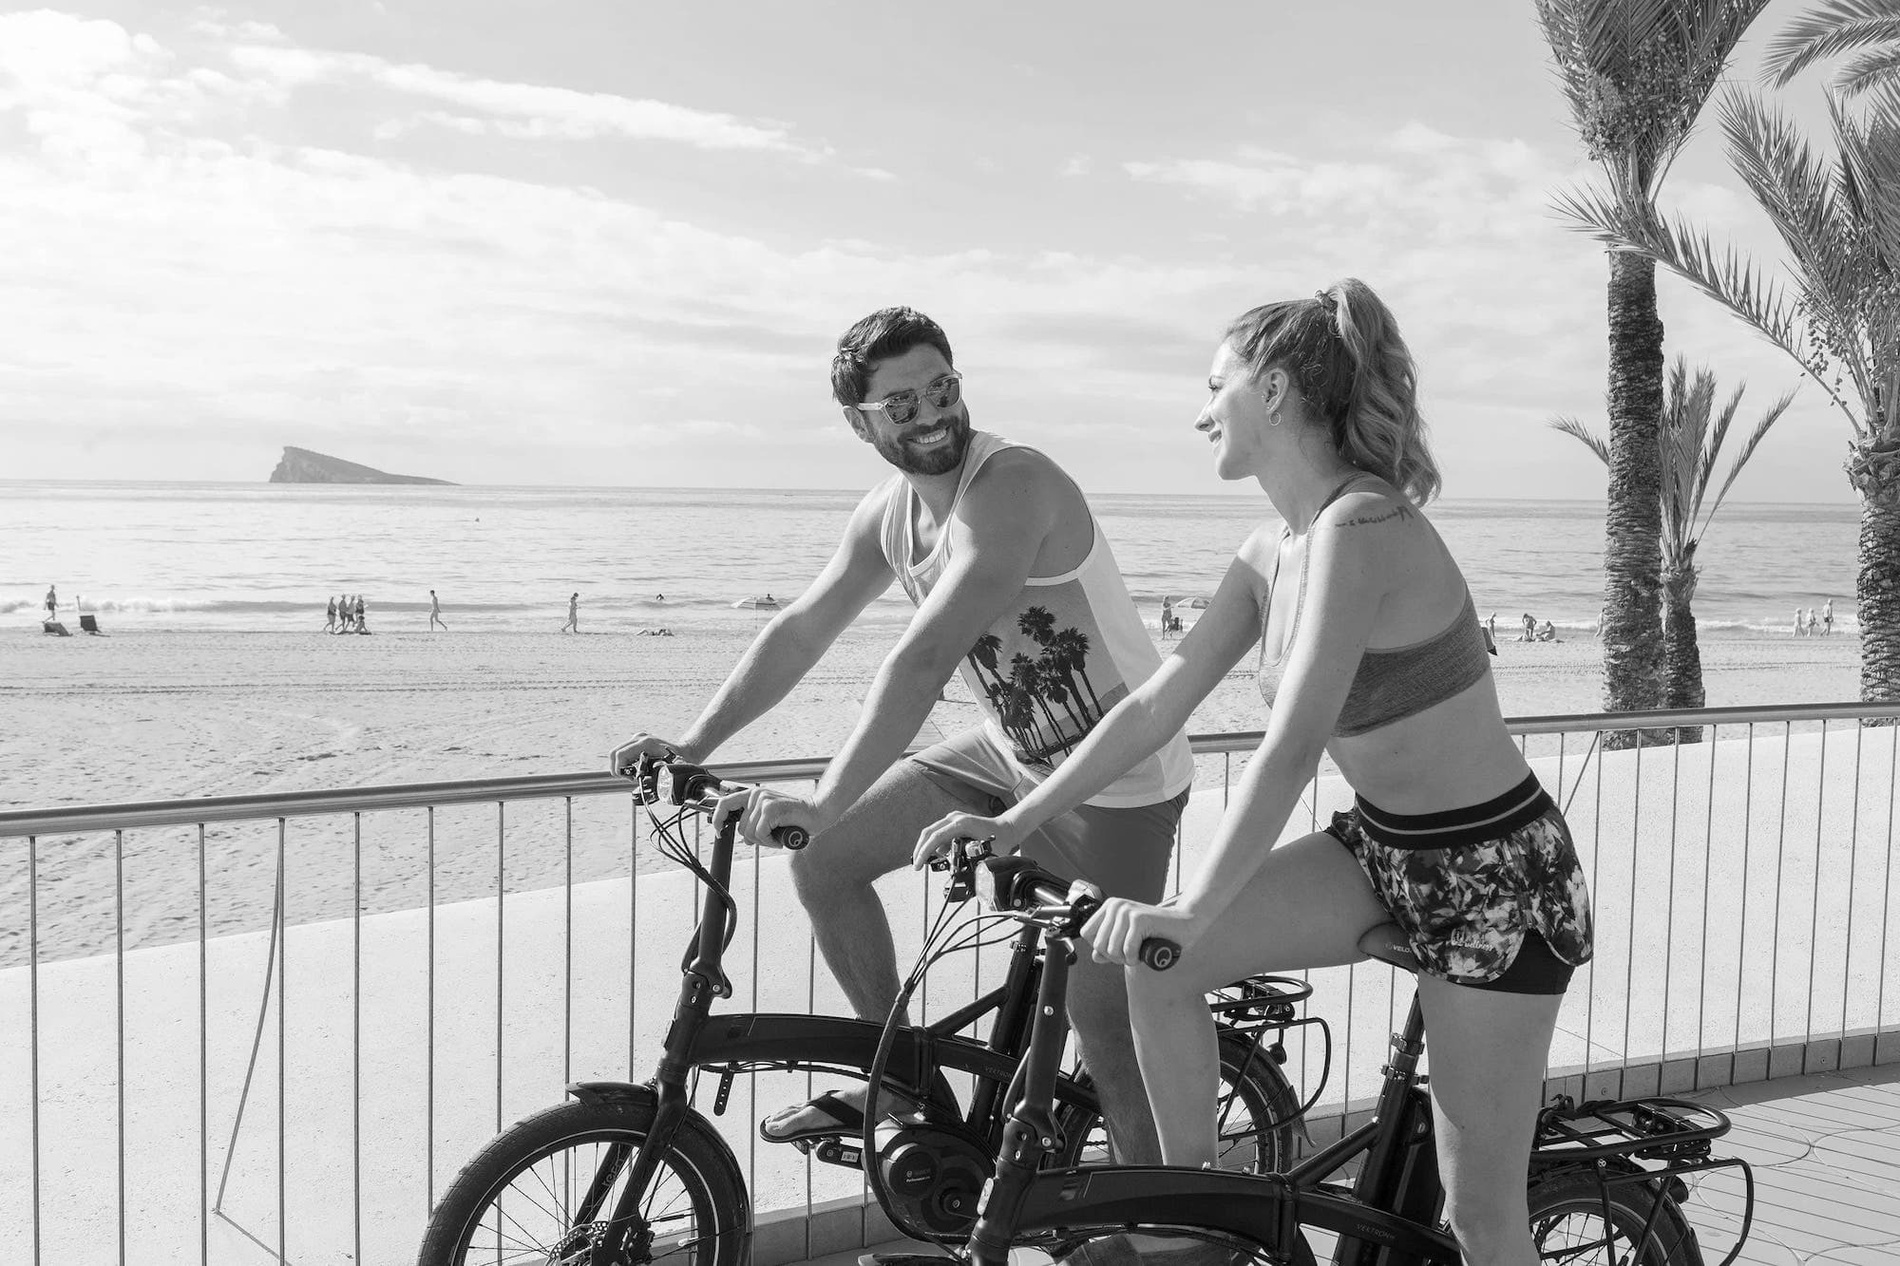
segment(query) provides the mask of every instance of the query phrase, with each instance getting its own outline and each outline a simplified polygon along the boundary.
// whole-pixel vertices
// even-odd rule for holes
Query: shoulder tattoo
[[[1374,525],[1394,521],[1408,521],[1415,517],[1416,512],[1411,506],[1401,504],[1379,512],[1371,512],[1355,515],[1340,522],[1340,528]]]

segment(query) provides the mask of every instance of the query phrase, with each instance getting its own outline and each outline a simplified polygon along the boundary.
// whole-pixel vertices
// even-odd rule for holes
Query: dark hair
[[[1364,282],[1350,277],[1310,298],[1277,302],[1252,309],[1230,324],[1225,339],[1256,380],[1276,366],[1288,372],[1314,420],[1324,425],[1335,448],[1351,464],[1385,479],[1420,506],[1439,492],[1441,477],[1428,447],[1417,403],[1417,369],[1390,310]]]
[[[831,381],[834,398],[842,405],[856,405],[863,402],[876,362],[900,355],[924,344],[936,348],[953,368],[954,361],[948,338],[940,326],[928,317],[906,306],[896,306],[879,310],[859,320],[840,337],[831,367]]]

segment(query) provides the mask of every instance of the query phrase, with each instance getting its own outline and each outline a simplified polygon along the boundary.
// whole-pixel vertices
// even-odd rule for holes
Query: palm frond
[[[1893,0],[1831,0],[1788,23],[1770,43],[1764,61],[1764,78],[1779,86],[1786,86],[1794,77],[1812,65],[1847,52],[1900,38],[1900,23],[1900,4]]]
[[[1710,485],[1715,465],[1746,390],[1746,380],[1739,383],[1716,419],[1699,459],[1694,515],[1699,516],[1702,502]]]
[[[1808,292],[1820,291],[1833,301],[1844,276],[1852,271],[1840,257],[1840,242],[1834,207],[1835,183],[1826,165],[1814,155],[1801,131],[1779,111],[1751,95],[1737,90],[1726,93],[1720,107],[1730,161],[1798,263]]]
[[[1698,538],[1705,532],[1743,467],[1747,464],[1760,442],[1790,406],[1796,394],[1796,388],[1790,388],[1760,419],[1737,455],[1698,534]]]
[[[1850,59],[1841,66],[1835,77],[1835,86],[1845,96],[1854,97],[1900,80],[1900,17],[1893,22],[1893,33],[1884,40],[1886,46],[1868,51]]]
[[[1577,418],[1567,415],[1562,415],[1551,419],[1547,423],[1551,428],[1572,436],[1587,446],[1608,467],[1612,459],[1608,441],[1593,433]]]
[[[1652,208],[1631,208],[1597,190],[1583,189],[1559,192],[1554,208],[1573,221],[1572,227],[1617,247],[1642,251],[1720,304],[1790,356],[1825,391],[1859,434],[1864,425],[1852,406],[1820,372],[1805,350],[1807,328],[1798,304],[1777,285],[1758,276],[1752,261],[1731,245],[1718,251],[1709,238],[1682,221],[1668,221]]]
[[[1677,356],[1666,381],[1658,451],[1661,479],[1661,522],[1665,559],[1671,562],[1686,561],[1686,548],[1694,522],[1694,509],[1699,499],[1698,479],[1704,436],[1708,429],[1715,384],[1713,373],[1702,367],[1691,378],[1686,358]]]

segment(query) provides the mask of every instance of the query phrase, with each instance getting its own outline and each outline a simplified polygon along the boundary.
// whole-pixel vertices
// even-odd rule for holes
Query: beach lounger
[[[43,632],[50,635],[64,636],[73,636],[61,621],[52,619],[43,620]]]
[[[97,635],[101,634],[95,615],[88,613],[80,614],[79,620],[81,630],[87,633]]]

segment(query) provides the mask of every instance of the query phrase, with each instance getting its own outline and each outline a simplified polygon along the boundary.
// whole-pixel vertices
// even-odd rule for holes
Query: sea
[[[36,624],[49,586],[56,584],[63,617],[88,611],[110,629],[304,631],[322,628],[329,596],[364,594],[370,631],[425,628],[433,588],[446,622],[458,630],[553,631],[565,623],[570,595],[578,594],[581,633],[753,623],[801,592],[823,568],[862,492],[732,489],[0,481],[0,623]],[[1852,504],[1729,503],[1722,506],[1697,553],[1703,571],[1694,606],[1703,637],[1787,636],[1795,609],[1834,603],[1836,632],[1852,632],[1859,514]],[[1467,499],[1435,502],[1428,513],[1463,567],[1481,617],[1496,611],[1501,628],[1515,629],[1524,612],[1574,635],[1593,629],[1602,602],[1602,502]],[[1277,520],[1263,495],[1093,495],[1091,501],[1135,599],[1153,626],[1165,595],[1192,620],[1195,599],[1212,596],[1237,546],[1258,523]],[[910,617],[909,603],[894,585],[865,615],[896,626]]]

